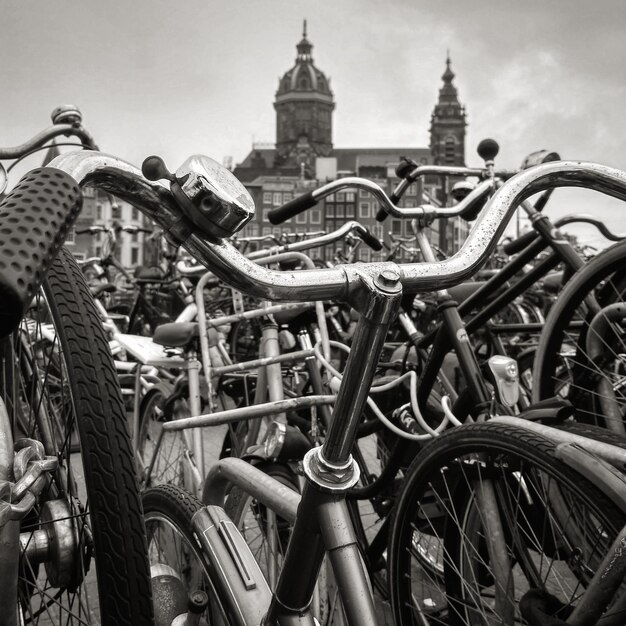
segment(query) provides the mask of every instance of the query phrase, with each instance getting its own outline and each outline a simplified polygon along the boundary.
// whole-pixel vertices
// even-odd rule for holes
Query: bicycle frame
[[[353,443],[390,323],[399,305],[401,290],[396,274],[386,270],[380,280],[363,280],[362,285],[368,291],[353,303],[361,312],[350,354],[325,442],[322,448],[314,448],[305,456],[304,466],[307,479],[298,509],[298,513],[274,595],[265,618],[265,623],[296,624],[314,624],[310,606],[324,554],[328,552],[342,597],[348,624],[376,625],[377,621],[367,571],[361,558],[359,545],[345,501],[346,491],[359,480],[359,470],[351,455]],[[210,472],[205,483],[204,494],[210,499],[220,467],[220,463]],[[272,497],[272,488],[267,488],[265,495],[259,494],[270,481],[258,482],[254,496]],[[195,519],[196,529],[200,520]]]

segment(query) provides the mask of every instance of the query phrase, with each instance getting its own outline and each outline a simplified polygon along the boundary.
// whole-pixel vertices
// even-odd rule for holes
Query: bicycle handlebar
[[[6,148],[0,148],[0,160],[8,160],[18,158],[37,148],[42,146],[54,138],[61,135],[70,136],[74,136],[91,149],[99,150],[93,138],[83,126],[79,124],[58,123],[42,131],[26,142],[18,146]]]
[[[555,228],[574,223],[588,223],[596,227],[601,234],[609,240],[617,242],[626,239],[626,234],[616,234],[609,230],[604,223],[590,215],[577,214],[562,217],[553,224]],[[532,230],[503,245],[503,251],[508,255],[513,255],[518,253],[528,246],[530,243],[539,238],[539,232]]]
[[[377,238],[365,227],[357,221],[352,220],[345,223],[339,228],[334,231],[312,238],[272,247],[268,249],[255,251],[245,257],[252,259],[261,258],[270,254],[276,254],[291,251],[299,251],[306,250],[317,247],[325,246],[340,240],[350,233],[354,232],[368,245],[373,249],[377,251],[381,250],[383,246],[382,242]]]
[[[268,218],[271,224],[275,225],[280,224],[295,216],[316,205],[318,201],[313,194],[315,192],[309,192],[296,198],[275,209],[271,209],[268,213]]]
[[[280,301],[334,299],[346,300],[357,285],[377,280],[384,274],[387,280],[399,280],[408,292],[429,291],[450,287],[467,279],[480,268],[496,245],[515,209],[523,200],[550,187],[572,186],[587,187],[626,201],[626,172],[593,163],[567,162],[552,162],[521,172],[508,181],[495,193],[479,216],[464,245],[453,257],[443,261],[414,264],[372,263],[338,266],[334,268],[282,272],[261,267],[243,256],[232,244],[191,226],[169,190],[162,181],[146,181],[139,169],[115,157],[93,152],[76,152],[58,156],[50,165],[71,175],[79,185],[91,184],[104,189],[131,203],[175,238],[219,278],[236,289],[254,296]],[[378,195],[389,205],[389,199],[378,186],[366,181],[362,188],[376,187]]]
[[[565,216],[556,221],[554,225],[557,229],[562,226],[573,223],[587,223],[595,226],[602,235],[611,241],[619,242],[626,239],[626,234],[616,234],[609,230],[607,226],[604,223],[590,215],[582,214],[572,214],[574,215]]]

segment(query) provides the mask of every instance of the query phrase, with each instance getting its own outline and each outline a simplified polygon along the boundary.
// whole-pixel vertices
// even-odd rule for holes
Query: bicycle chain
[[[58,459],[52,456],[46,456],[43,444],[39,441],[27,438],[23,438],[16,441],[13,467],[13,472],[16,482],[6,481],[0,481],[0,528],[10,521],[21,520],[30,512],[36,503],[39,495],[48,486],[50,479],[49,474],[58,468]]]

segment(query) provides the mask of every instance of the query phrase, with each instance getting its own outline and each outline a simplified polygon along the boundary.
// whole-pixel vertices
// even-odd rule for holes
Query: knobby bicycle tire
[[[495,595],[497,585],[503,585],[510,594],[508,606],[516,623],[523,623],[518,604],[521,596],[531,588],[542,587],[554,595],[565,605],[582,590],[616,535],[624,525],[626,518],[599,490],[554,456],[555,445],[550,441],[527,431],[504,424],[482,423],[452,429],[425,446],[408,471],[404,489],[398,501],[390,529],[389,570],[389,588],[396,624],[466,625],[508,621],[503,614],[496,614]],[[477,486],[484,477],[494,486],[510,570],[505,584],[492,571],[483,513],[475,502]],[[552,527],[562,521],[561,529]]]

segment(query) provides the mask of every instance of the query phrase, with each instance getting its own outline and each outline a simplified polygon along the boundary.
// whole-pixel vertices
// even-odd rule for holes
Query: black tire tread
[[[61,328],[60,339],[69,371],[73,397],[78,405],[78,428],[93,529],[98,576],[98,587],[103,626],[152,624],[152,608],[146,538],[143,528],[143,516],[137,483],[135,464],[124,407],[108,342],[88,287],[76,262],[66,249],[62,249],[51,268],[44,287],[57,325]]]

